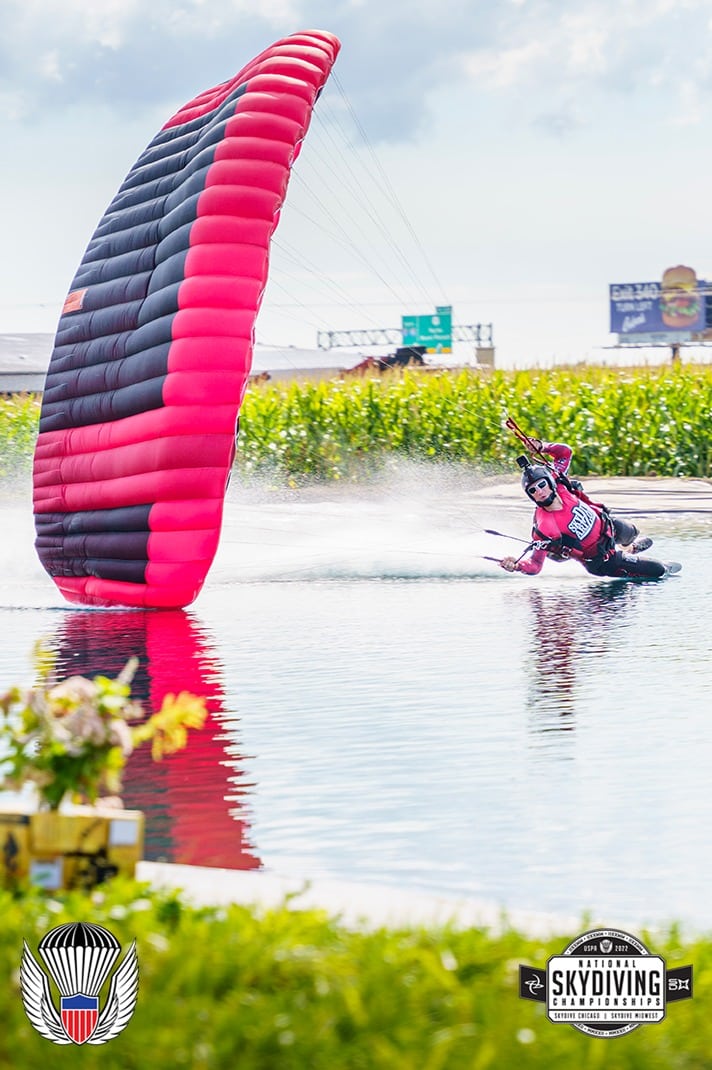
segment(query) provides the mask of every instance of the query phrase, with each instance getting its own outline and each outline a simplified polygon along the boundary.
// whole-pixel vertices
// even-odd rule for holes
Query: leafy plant
[[[521,1070],[579,1067],[589,1070],[703,1070],[708,1067],[712,1030],[708,1009],[712,988],[712,943],[708,937],[683,940],[678,930],[640,938],[670,966],[693,964],[695,997],[669,1006],[665,1020],[612,1040],[586,1037],[569,1026],[548,1022],[544,1006],[519,997],[519,964],[541,966],[588,926],[544,938],[527,935],[503,924],[497,933],[473,927],[349,927],[323,911],[300,909],[296,900],[271,909],[235,905],[195,908],[184,894],[117,878],[93,893],[27,894],[19,898],[0,890],[0,971],[7,982],[0,988],[0,1070],[28,1070],[51,1060],[53,1065],[101,1070],[148,1070],[165,1066],[211,1070],[423,1070],[492,1070],[513,1066]],[[49,929],[77,919],[103,925],[116,936],[124,950],[135,939],[140,972],[137,1010],[121,1034],[107,1045],[60,1048],[41,1037],[28,1022],[20,999],[18,975],[24,939],[33,951]]]
[[[35,395],[25,394],[19,394],[0,398],[0,477],[17,474],[29,468],[39,423],[39,401]]]
[[[476,370],[389,373],[377,378],[253,385],[243,404],[237,466],[243,473],[266,472],[280,474],[290,479],[357,479],[384,464],[389,456],[472,464],[492,472],[512,464],[520,446],[502,426],[508,413],[533,434],[570,443],[575,448],[577,474],[619,475],[712,476],[712,368],[705,366],[624,369],[582,366],[544,370],[484,373]]]
[[[52,666],[51,659],[39,648],[35,654],[39,684],[29,689],[14,687],[0,697],[0,743],[5,754],[0,763],[3,787],[19,788],[28,783],[34,784],[42,802],[51,809],[57,809],[65,798],[94,803],[101,794],[117,795],[121,790],[123,769],[130,754],[138,745],[152,741],[152,757],[156,760],[185,747],[188,729],[202,727],[207,713],[204,700],[186,692],[166,695],[161,709],[133,728],[128,722],[141,718],[144,712],[140,704],[131,699],[131,682],[139,661],[133,657],[115,679],[100,675],[90,678],[74,676],[53,685],[49,682]]]
[[[332,381],[252,384],[243,402],[236,465],[243,474],[265,473],[294,482],[301,480],[338,480],[363,478],[395,456],[468,464],[492,472],[511,466],[520,447],[502,425],[507,412],[533,434],[573,445],[578,475],[712,477],[712,367],[708,365],[620,368],[582,365],[570,367],[522,371],[468,369],[392,372],[372,378],[346,377]],[[36,433],[38,402],[26,397],[0,404],[0,472],[28,464]]]

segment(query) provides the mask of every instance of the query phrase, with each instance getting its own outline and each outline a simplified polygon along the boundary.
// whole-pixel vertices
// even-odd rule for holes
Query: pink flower
[[[133,752],[133,739],[131,730],[124,720],[115,719],[110,722],[108,735],[109,741],[112,745],[119,746],[124,756],[127,757]]]
[[[105,745],[108,741],[108,727],[94,709],[81,707],[68,713],[59,724],[69,733],[73,740],[80,748],[82,744],[90,744],[98,746]]]
[[[48,693],[48,698],[54,712],[61,716],[63,711],[67,711],[80,706],[93,708],[97,695],[96,685],[92,681],[80,676],[73,676],[53,687]]]

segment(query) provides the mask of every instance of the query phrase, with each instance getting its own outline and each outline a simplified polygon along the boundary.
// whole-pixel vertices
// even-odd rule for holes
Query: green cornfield
[[[469,464],[493,473],[510,466],[521,447],[502,423],[511,414],[523,429],[536,436],[569,443],[575,449],[577,475],[712,477],[712,369],[709,365],[627,369],[581,366],[551,370],[490,372],[480,370],[391,372],[378,377],[346,377],[332,381],[252,384],[242,405],[237,468],[246,475],[266,473],[290,479],[356,479],[381,467],[389,458],[403,456],[416,460]],[[0,409],[0,472],[27,461],[31,453],[37,407],[30,399],[9,400]]]
[[[34,395],[26,394],[20,394],[0,398],[0,478],[25,470],[30,464],[36,436],[39,410],[38,401]]]
[[[712,369],[707,365],[628,370],[586,367],[556,370],[484,373],[478,370],[392,373],[372,378],[347,378],[328,382],[255,385],[248,393],[242,409],[239,465],[247,471],[273,467],[288,475],[343,479],[396,453],[418,459],[471,463],[495,471],[510,463],[521,448],[502,424],[508,413],[532,435],[567,442],[575,447],[577,472],[582,475],[656,475],[709,477],[712,473]]]

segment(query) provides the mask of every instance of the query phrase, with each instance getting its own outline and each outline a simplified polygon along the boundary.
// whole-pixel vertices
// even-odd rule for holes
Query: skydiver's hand
[[[513,572],[517,570],[517,561],[512,557],[506,557],[500,560],[500,566],[505,570],[509,572]]]

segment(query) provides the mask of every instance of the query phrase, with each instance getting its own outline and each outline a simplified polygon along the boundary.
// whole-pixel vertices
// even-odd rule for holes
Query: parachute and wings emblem
[[[20,971],[20,984],[23,1003],[28,1019],[41,1036],[57,1044],[103,1044],[114,1038],[125,1028],[135,1009],[137,999],[139,973],[135,942],[131,944],[121,963],[112,976],[104,1008],[99,1007],[99,994],[120,953],[120,946],[114,935],[102,927],[86,923],[69,923],[52,930],[44,936],[37,949],[60,993],[60,1011],[56,1007],[51,994],[49,978],[37,961],[25,940]]]

